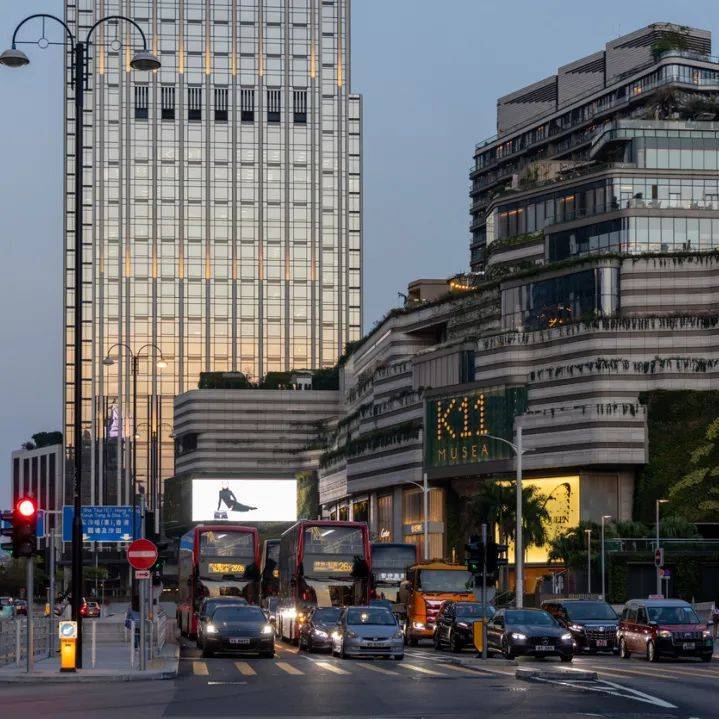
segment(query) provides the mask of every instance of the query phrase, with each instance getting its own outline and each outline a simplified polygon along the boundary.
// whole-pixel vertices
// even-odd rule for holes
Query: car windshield
[[[462,618],[482,618],[482,605],[479,603],[457,603],[455,606],[456,616]],[[494,615],[494,608],[489,605],[486,608],[486,614],[488,618]]]
[[[342,610],[338,608],[326,608],[324,609],[319,609],[315,611],[312,617],[313,621],[321,623],[336,623],[339,619]]]
[[[266,622],[266,617],[259,607],[251,606],[223,606],[216,608],[212,615],[213,622]]]
[[[347,625],[373,625],[390,626],[396,623],[395,619],[392,613],[386,609],[377,607],[369,608],[354,608],[349,610],[347,616]]]
[[[207,614],[212,614],[217,608],[221,607],[225,607],[232,606],[230,607],[241,606],[247,606],[247,601],[242,598],[238,597],[236,598],[232,598],[232,601],[208,601],[205,608],[204,613]]]
[[[428,592],[464,593],[470,591],[473,585],[473,579],[471,574],[465,570],[454,570],[422,569],[420,572],[420,590]]]
[[[610,605],[604,602],[574,602],[568,603],[565,607],[569,620],[617,620],[617,615]]]
[[[557,622],[545,611],[510,610],[505,613],[507,625],[515,625],[519,624],[551,627],[552,626],[557,626]]]
[[[688,624],[696,624],[700,623],[698,617],[692,608],[687,606],[647,606],[649,620],[661,624],[677,625]]]

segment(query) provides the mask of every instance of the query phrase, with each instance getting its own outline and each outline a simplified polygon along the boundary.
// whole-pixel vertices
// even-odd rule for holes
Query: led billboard
[[[292,522],[297,520],[297,480],[213,479],[192,479],[192,522],[228,521],[239,522]]]

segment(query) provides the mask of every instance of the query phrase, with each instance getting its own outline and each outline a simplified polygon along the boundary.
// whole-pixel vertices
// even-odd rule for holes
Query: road
[[[480,670],[454,665],[457,657],[423,647],[408,650],[404,661],[376,660],[341,660],[325,655],[308,655],[280,643],[275,659],[218,657],[203,660],[195,649],[186,644],[177,680],[123,684],[0,686],[0,705],[5,716],[38,717],[79,717],[136,719],[170,717],[434,717],[500,716],[504,719],[546,719],[604,717],[615,719],[712,719],[718,715],[719,666],[667,661],[653,667],[641,660],[622,661],[614,657],[577,657],[574,668],[598,671],[598,682],[531,682],[515,679],[516,666],[498,658],[484,664],[467,652],[461,658]],[[519,661],[520,666],[561,668],[558,662]]]

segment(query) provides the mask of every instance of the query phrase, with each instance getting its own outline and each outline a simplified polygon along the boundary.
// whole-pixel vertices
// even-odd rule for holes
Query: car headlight
[[[568,628],[572,631],[579,632],[580,632],[584,631],[584,627],[580,625],[576,624],[570,624]]]
[[[702,635],[704,639],[712,638],[712,632],[709,630],[703,630]]]
[[[318,629],[314,629],[313,633],[316,637],[321,638],[326,638],[328,637],[328,633],[322,630]]]
[[[571,633],[566,633],[560,636],[562,641],[569,641],[573,638]]]
[[[346,637],[354,639],[354,638],[358,638],[359,635],[355,632],[351,630],[347,629],[345,635]]]
[[[671,639],[672,637],[672,632],[667,630],[660,630],[658,634],[660,638]]]
[[[270,635],[274,633],[274,629],[273,628],[270,624],[265,624],[267,625],[264,625],[261,631],[262,635]]]
[[[219,633],[219,631],[217,627],[213,624],[210,623],[206,626],[205,631],[209,634],[215,634]]]
[[[528,637],[524,634],[519,632],[514,632],[511,634],[511,638],[517,640],[526,640],[527,638]]]
[[[333,640],[337,640],[341,638],[341,633],[338,631],[333,631],[331,635],[331,636]]]
[[[463,622],[457,622],[457,624],[456,626],[460,628],[467,629],[469,625],[467,623]]]
[[[424,630],[425,628],[425,623],[421,622],[415,622],[417,621],[413,622],[413,628],[417,630]]]
[[[399,627],[394,634],[392,638],[396,639],[400,639],[404,637],[404,635],[403,631],[401,627]]]

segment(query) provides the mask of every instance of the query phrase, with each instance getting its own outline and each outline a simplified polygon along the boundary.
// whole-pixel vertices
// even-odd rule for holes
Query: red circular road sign
[[[148,569],[154,565],[158,557],[158,553],[157,548],[154,543],[146,539],[139,539],[132,542],[127,550],[127,556],[129,564],[135,569],[144,570]]]

